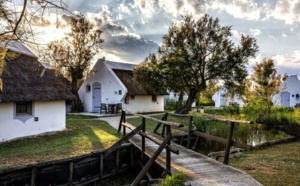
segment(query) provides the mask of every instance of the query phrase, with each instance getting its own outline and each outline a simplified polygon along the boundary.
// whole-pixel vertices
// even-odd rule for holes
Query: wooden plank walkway
[[[195,152],[175,143],[172,143],[175,147],[179,149],[179,155],[171,153],[171,160],[172,172],[181,171],[187,176],[190,181],[191,185],[204,185],[245,186],[255,186],[262,185],[249,175],[241,171],[229,166],[223,164],[199,153]],[[146,151],[150,156],[155,152],[158,147],[158,145],[151,141],[146,138]],[[119,124],[120,117],[111,117],[107,118],[101,118],[101,120],[105,120],[112,126],[117,129]],[[159,162],[164,165],[166,161],[166,154],[164,149],[158,158]],[[138,134],[131,139],[132,142],[141,147],[141,138]],[[160,136],[150,133],[148,133],[160,139],[162,139]]]

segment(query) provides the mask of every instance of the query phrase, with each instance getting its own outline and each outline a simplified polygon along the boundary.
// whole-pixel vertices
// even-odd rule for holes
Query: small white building
[[[279,93],[275,94],[271,99],[274,105],[279,106],[289,107],[293,107],[293,109],[296,105],[300,105],[300,82],[297,76],[298,75],[290,75],[279,87]]]
[[[169,95],[165,95],[164,98],[165,103],[166,105],[166,100],[169,99],[177,101],[179,100],[180,95],[179,93],[169,92],[168,91]],[[188,98],[188,96],[189,95],[185,94],[183,96],[183,101],[186,102]],[[196,107],[196,102],[193,102],[192,107]]]
[[[236,94],[233,98],[229,95],[226,95],[227,91],[225,87],[223,85],[212,97],[212,98],[215,102],[215,107],[227,107],[231,105],[229,104],[238,104],[240,108],[241,107],[243,106],[243,102]]]
[[[0,142],[11,140],[17,138],[49,132],[64,130],[66,127],[66,106],[65,101],[74,99],[74,96],[60,79],[61,77],[57,78],[56,74],[52,71],[44,68],[42,64],[38,62],[37,57],[33,54],[25,47],[19,43],[12,43],[6,48],[21,54],[12,60],[6,60],[2,75],[0,77],[3,83],[3,87],[0,91]]]
[[[154,92],[146,89],[133,81],[133,74],[132,70],[134,69],[136,65],[128,63],[123,63],[108,61],[103,58],[98,60],[94,66],[92,71],[89,76],[85,79],[78,92],[80,98],[83,103],[85,112],[100,112],[100,107],[101,103],[108,104],[113,104],[122,103],[122,108],[128,110],[132,112],[140,113],[145,112],[159,112],[164,111],[164,95],[167,95],[168,93],[162,89],[158,92]]]

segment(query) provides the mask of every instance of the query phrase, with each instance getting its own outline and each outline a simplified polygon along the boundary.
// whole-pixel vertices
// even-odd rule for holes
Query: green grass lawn
[[[79,120],[67,119],[67,130],[50,135],[39,136],[34,138],[27,138],[14,141],[7,143],[0,144],[0,169],[10,168],[11,167],[29,164],[29,163],[46,161],[70,157],[85,154],[97,150],[104,149],[109,147],[120,139],[121,135],[105,121],[95,120]],[[74,118],[73,116],[69,118]]]
[[[183,124],[185,128],[189,128],[188,127],[189,118],[187,117],[182,117],[171,115],[169,113],[167,120],[168,121],[179,123],[181,123]],[[146,131],[153,132],[156,127],[158,123],[153,121],[149,120],[146,119]],[[126,123],[127,122],[135,126],[140,126],[138,125],[142,124],[142,118],[140,117],[138,118],[132,118],[126,119]],[[183,132],[178,130],[172,129],[172,134],[185,133]],[[162,124],[156,133],[160,135],[162,132],[163,125]],[[162,115],[150,116],[158,119],[162,119],[163,115],[162,113]]]
[[[243,157],[236,159],[230,159],[229,165],[241,170],[249,174],[258,181],[264,185],[269,186],[282,186],[289,185],[300,186],[300,141],[292,143],[282,144],[273,146],[258,150],[254,150],[247,153]]]

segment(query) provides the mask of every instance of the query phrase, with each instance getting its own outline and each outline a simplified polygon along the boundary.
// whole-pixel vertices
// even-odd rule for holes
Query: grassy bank
[[[229,165],[241,170],[249,174],[258,181],[264,185],[269,186],[275,186],[296,185],[300,186],[300,141],[292,143],[276,145],[266,148],[258,150],[251,151],[247,153],[242,157],[237,159],[230,159]]]
[[[46,161],[70,157],[88,153],[95,150],[104,149],[109,147],[121,138],[121,135],[105,121],[95,120],[73,120],[71,115],[67,121],[67,130],[55,134],[17,140],[7,143],[0,144],[0,169],[29,164],[29,163]]]

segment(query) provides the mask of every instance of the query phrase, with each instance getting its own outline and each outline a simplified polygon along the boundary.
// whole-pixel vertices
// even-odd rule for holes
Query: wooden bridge
[[[123,109],[121,119],[115,117],[103,119],[110,123],[114,127],[120,131],[123,127],[124,140],[130,139],[134,144],[138,146],[144,151],[150,155],[151,159],[144,165],[142,170],[132,185],[137,185],[142,178],[142,177],[146,175],[147,171],[151,165],[151,161],[157,160],[159,162],[166,165],[166,171],[171,173],[178,171],[182,172],[187,176],[190,181],[191,185],[254,185],[262,185],[249,175],[241,171],[227,165],[228,163],[230,146],[232,145],[244,148],[249,150],[252,147],[250,146],[232,141],[233,129],[235,123],[245,123],[245,121],[208,118],[214,120],[222,120],[225,122],[230,122],[230,128],[228,138],[224,139],[219,137],[213,136],[207,134],[192,130],[192,116],[188,115],[184,115],[190,117],[189,129],[183,129],[183,124],[165,121],[167,117],[167,114],[160,120],[148,116],[137,114],[124,110]],[[226,144],[224,164],[210,158],[180,145],[174,143],[170,141],[171,135],[171,128],[181,129],[183,131],[188,132],[188,148],[190,145],[191,135],[194,134],[198,136],[205,137]],[[146,119],[159,122],[158,127],[163,124],[167,134],[165,138],[152,133],[145,132],[145,121]],[[126,116],[125,111],[129,114],[141,117],[143,122],[139,127],[135,127],[128,123],[126,123]],[[133,130],[130,132],[126,132],[126,128]]]

